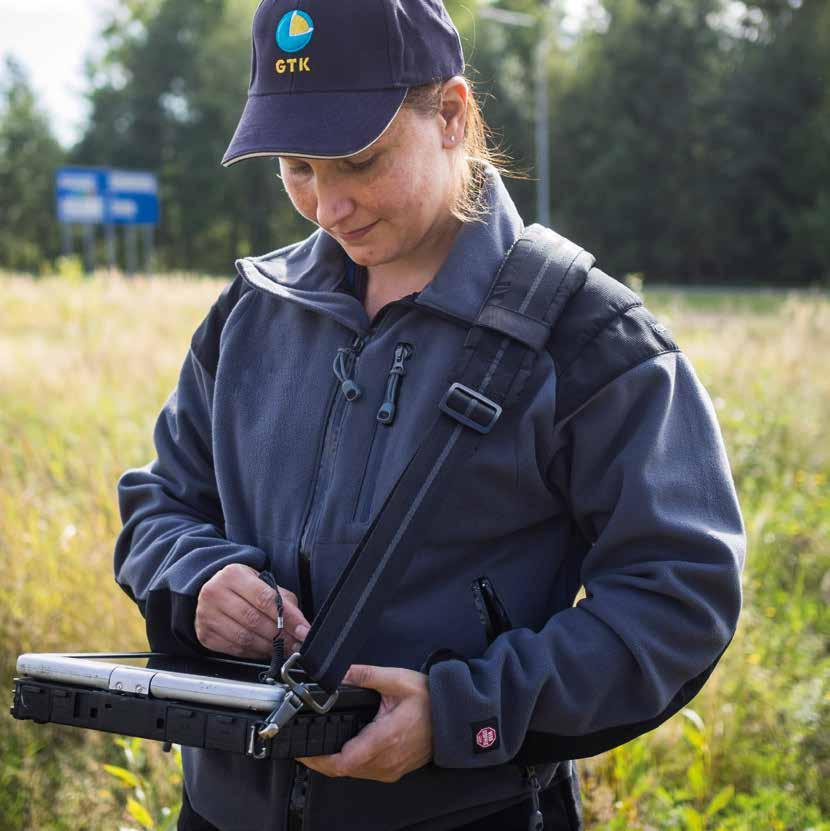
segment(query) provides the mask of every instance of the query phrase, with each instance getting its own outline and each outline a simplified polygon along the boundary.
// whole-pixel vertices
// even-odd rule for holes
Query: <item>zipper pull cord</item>
[[[396,346],[393,365],[388,376],[385,400],[377,413],[377,420],[388,426],[393,423],[397,407],[397,400],[402,379],[406,372],[404,363],[411,355],[413,350],[408,344],[400,343]]]
[[[347,401],[352,402],[358,400],[362,394],[362,390],[350,377],[354,368],[356,356],[360,354],[365,340],[359,335],[350,347],[339,348],[335,357],[333,367],[334,372],[341,384],[341,389]]]
[[[544,818],[540,808],[539,792],[541,791],[541,786],[534,766],[529,766],[526,770],[531,790],[532,806],[532,810],[528,826],[529,831],[543,831],[544,827]]]

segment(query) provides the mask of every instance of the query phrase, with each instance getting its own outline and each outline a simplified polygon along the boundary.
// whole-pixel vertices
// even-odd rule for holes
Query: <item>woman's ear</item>
[[[460,76],[456,76],[444,84],[442,91],[441,118],[443,122],[444,142],[445,146],[450,147],[457,146],[463,143],[463,139],[465,132],[468,95],[469,89],[465,80]]]

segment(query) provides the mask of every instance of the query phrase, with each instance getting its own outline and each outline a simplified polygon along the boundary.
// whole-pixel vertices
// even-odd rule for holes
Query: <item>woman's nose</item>
[[[316,216],[318,224],[325,229],[334,228],[348,219],[355,209],[354,201],[341,187],[322,185],[318,182],[317,193],[317,209]]]

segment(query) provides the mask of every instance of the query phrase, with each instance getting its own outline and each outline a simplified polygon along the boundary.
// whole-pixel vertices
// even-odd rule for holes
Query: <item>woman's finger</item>
[[[270,658],[277,629],[276,591],[258,577],[258,572],[244,564],[232,564],[221,570],[203,586],[198,599],[196,613],[196,632],[200,642],[209,649],[218,649],[214,641],[209,641],[211,633],[223,635],[225,641],[247,650],[254,649],[257,655]],[[283,599],[284,625],[283,635],[286,653],[291,654],[299,649],[307,631],[308,621],[296,605],[296,595],[280,586],[280,593]],[[239,630],[248,630],[268,643],[268,649]],[[222,622],[224,616],[235,623],[230,635],[222,629],[229,625]]]
[[[267,642],[269,646],[266,655],[270,658],[273,648],[273,640],[277,633],[276,623],[265,616],[245,599],[231,592],[227,596],[223,595],[223,602],[216,609],[240,626],[255,633]],[[296,627],[291,625],[291,619],[286,606],[285,623],[283,634],[285,652],[289,655],[299,650],[303,639],[296,636]]]
[[[283,634],[287,642],[289,638],[294,641],[294,646],[298,646],[302,641],[310,628],[307,620],[298,607],[290,600],[295,596],[290,592],[280,587],[280,592],[283,597],[284,604],[283,613]],[[275,592],[269,588],[271,595],[271,601],[276,609]]]
[[[270,619],[276,624],[277,616],[276,595],[274,589],[258,577],[258,572],[248,566],[240,564],[234,564],[223,569],[224,578],[222,585],[244,599],[261,613]]]
[[[244,598],[263,614],[270,618],[276,623],[277,617],[276,591],[258,577],[258,573],[249,567],[240,565],[238,569],[227,568],[230,572],[227,584],[234,592]],[[279,590],[284,604],[284,613],[285,629],[293,635],[298,626],[310,626],[299,607],[296,595],[291,591],[280,586]]]
[[[257,634],[270,642],[277,633],[277,624],[272,618],[253,605],[245,598],[232,591],[223,596],[223,601],[219,607],[219,610],[245,628]]]
[[[205,644],[209,650],[242,659],[262,661],[265,656],[256,655],[246,652],[243,648],[232,642],[218,633],[211,633],[209,640],[209,644]]]
[[[215,611],[201,623],[201,632],[197,629],[200,640],[207,648],[217,651],[216,642],[233,645],[235,651],[228,653],[248,657],[269,657],[272,653],[272,640],[267,637],[263,637],[247,628],[220,610]]]

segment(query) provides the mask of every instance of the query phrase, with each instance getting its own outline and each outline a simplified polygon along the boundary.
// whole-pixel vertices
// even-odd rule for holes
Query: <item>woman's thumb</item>
[[[381,667],[368,665],[353,664],[349,669],[343,679],[343,683],[384,692],[393,693],[399,688],[401,681],[398,671],[394,668]]]

